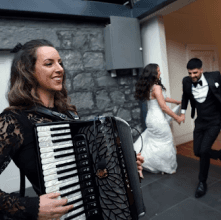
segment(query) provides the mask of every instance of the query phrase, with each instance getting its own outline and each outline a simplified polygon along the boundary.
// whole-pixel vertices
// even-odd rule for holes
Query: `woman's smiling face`
[[[46,92],[44,93],[52,92],[61,91],[63,86],[62,86],[64,71],[62,64],[62,61],[57,50],[55,48],[47,46],[43,46],[38,48],[36,52],[37,54],[37,58],[35,66],[35,76],[39,84],[38,88],[38,92]]]

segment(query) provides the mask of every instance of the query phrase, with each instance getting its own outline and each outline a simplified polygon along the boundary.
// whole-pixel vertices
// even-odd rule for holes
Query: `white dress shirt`
[[[198,81],[202,80],[202,86],[199,84],[197,84],[196,88],[192,83],[192,93],[196,101],[200,103],[203,103],[206,99],[209,89],[208,83],[206,79],[205,78],[204,74],[202,74],[200,79]],[[181,109],[181,114],[185,114],[186,110],[185,109]]]

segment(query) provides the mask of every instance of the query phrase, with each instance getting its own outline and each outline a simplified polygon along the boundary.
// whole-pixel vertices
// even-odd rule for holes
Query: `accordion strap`
[[[26,112],[34,112],[39,113],[43,115],[49,116],[51,118],[55,120],[74,120],[79,119],[78,115],[77,115],[70,111],[66,111],[68,112],[65,114],[57,112],[58,111],[51,110],[45,107],[41,106],[36,106],[30,109],[26,110]]]
[[[48,116],[53,119],[58,121],[65,120],[74,120],[79,119],[78,115],[77,115],[70,111],[67,111],[67,115],[62,113],[57,112],[49,109],[42,106],[36,106],[30,109],[26,110],[26,112],[34,112],[42,114],[40,115],[44,115]],[[23,197],[25,196],[25,175],[20,169],[20,196]]]

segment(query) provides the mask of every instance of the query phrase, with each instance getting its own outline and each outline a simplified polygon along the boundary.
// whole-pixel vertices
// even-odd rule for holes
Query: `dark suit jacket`
[[[182,82],[183,84],[183,89],[182,102],[181,109],[187,109],[188,103],[190,100],[191,108],[191,118],[194,118],[196,102],[192,93],[192,81],[190,77],[189,76],[185,76],[187,77],[184,77]],[[210,90],[212,91],[220,105],[221,107],[221,76],[219,71],[215,71],[217,72],[205,72],[203,73],[208,83]]]

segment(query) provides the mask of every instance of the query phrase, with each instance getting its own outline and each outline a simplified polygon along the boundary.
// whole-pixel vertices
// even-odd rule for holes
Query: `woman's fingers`
[[[54,201],[55,206],[62,206],[66,205],[68,201],[67,198],[61,198],[63,199],[55,200]]]
[[[55,209],[56,214],[61,214],[59,215],[67,213],[69,210],[73,209],[74,205],[67,205],[69,206],[57,207]]]
[[[44,195],[51,199],[57,198],[59,195],[60,197],[60,193],[51,193]]]

